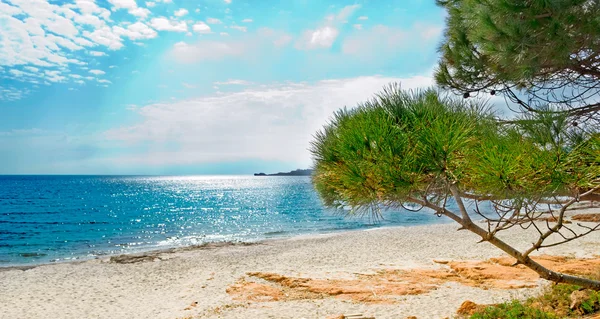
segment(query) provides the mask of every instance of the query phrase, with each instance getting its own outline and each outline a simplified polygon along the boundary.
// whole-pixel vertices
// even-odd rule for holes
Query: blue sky
[[[369,98],[388,82],[400,82],[407,88],[430,86],[444,23],[444,12],[431,1],[409,0],[386,1],[248,0],[161,0],[151,1],[129,0],[0,0],[0,174],[246,174],[258,171],[276,171],[307,167],[311,164],[308,149],[312,134],[325,123],[333,111]]]

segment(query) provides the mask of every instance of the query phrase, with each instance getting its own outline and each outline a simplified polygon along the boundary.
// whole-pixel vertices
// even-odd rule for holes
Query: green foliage
[[[516,300],[501,304],[487,307],[483,310],[472,315],[470,319],[484,319],[488,318],[492,319],[527,318],[566,318],[577,317],[581,315],[596,313],[600,310],[600,292],[589,291],[589,297],[576,309],[570,309],[571,301],[571,294],[576,291],[580,290],[581,287],[572,285],[562,284],[557,284],[547,288],[541,296],[530,298],[523,302]]]
[[[442,58],[436,73],[437,84],[466,92],[506,85],[529,88],[536,84],[552,81],[568,81],[574,83],[589,83],[590,79],[597,82],[600,78],[600,66],[597,62],[600,57],[600,1],[575,0],[515,1],[511,0],[437,0],[438,4],[446,9],[448,14],[444,41],[440,47]]]
[[[511,302],[488,307],[484,310],[482,312],[473,314],[470,318],[473,319],[554,319],[558,317],[550,313],[545,312],[541,310],[524,304],[516,300]]]
[[[544,309],[550,309],[557,313],[564,315],[573,316],[583,315],[595,313],[600,310],[600,292],[587,290],[588,296],[577,309],[570,309],[571,301],[570,295],[575,291],[581,290],[581,287],[572,285],[558,284],[549,288],[545,294],[538,298],[529,301],[530,304],[539,306]]]
[[[471,194],[521,200],[570,194],[579,187],[591,187],[598,184],[600,175],[599,146],[600,134],[592,131],[578,132],[577,138],[573,138],[562,116],[543,113],[534,118],[526,118],[514,125],[498,125],[486,105],[473,100],[467,101],[443,97],[434,89],[412,92],[402,91],[398,85],[391,85],[373,99],[354,108],[338,111],[324,129],[316,134],[311,149],[315,161],[314,184],[326,204],[333,207],[347,205],[357,208],[369,208],[376,204],[411,202],[411,198],[424,196],[442,198],[447,195],[449,183],[457,183],[463,191]]]

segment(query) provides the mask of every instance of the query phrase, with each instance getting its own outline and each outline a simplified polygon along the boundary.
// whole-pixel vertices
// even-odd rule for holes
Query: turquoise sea
[[[388,226],[406,226],[445,222],[450,222],[427,211],[417,212],[393,209],[383,212],[380,218],[348,216],[342,212],[324,208],[308,177],[201,176],[0,176],[0,267],[66,261],[100,256],[222,241],[252,241],[305,234],[314,234]]]

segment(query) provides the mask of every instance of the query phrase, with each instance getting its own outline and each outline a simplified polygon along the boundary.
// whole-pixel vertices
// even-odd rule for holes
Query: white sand
[[[349,277],[358,272],[371,272],[378,269],[425,267],[434,267],[433,259],[484,259],[504,255],[501,251],[487,243],[475,245],[478,238],[467,231],[457,232],[455,224],[391,228],[269,241],[253,246],[230,246],[211,249],[200,249],[160,254],[161,260],[128,264],[110,263],[106,258],[86,262],[46,265],[26,270],[15,269],[0,271],[0,318],[18,319],[51,318],[166,318],[320,318],[343,313],[361,313],[378,318],[402,318],[413,315],[419,318],[438,318],[451,317],[462,302],[469,299],[477,303],[493,303],[533,293],[532,289],[510,290],[485,290],[454,284],[448,284],[427,294],[407,297],[401,303],[389,305],[354,303],[333,298],[279,302],[247,303],[235,301],[225,292],[226,288],[249,271],[259,271],[317,278],[340,278]],[[600,233],[594,233],[582,239],[546,250],[541,253],[584,257],[600,253]],[[505,237],[522,248],[532,241],[530,235],[520,230],[506,232]],[[190,310],[183,310],[194,301],[199,303]],[[600,212],[597,208],[585,212]]]

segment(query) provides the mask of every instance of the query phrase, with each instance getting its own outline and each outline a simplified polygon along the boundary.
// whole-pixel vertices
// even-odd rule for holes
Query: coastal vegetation
[[[311,149],[315,162],[314,184],[326,205],[341,208],[349,206],[355,213],[377,213],[381,206],[403,206],[410,209],[429,208],[440,216],[446,216],[506,253],[544,278],[558,283],[564,282],[600,290],[600,282],[555,272],[534,261],[530,256],[534,251],[575,240],[598,229],[600,224],[588,225],[581,223],[569,226],[564,222],[566,210],[582,197],[600,190],[600,133],[597,128],[571,129],[566,114],[535,113],[524,115],[513,124],[498,124],[488,106],[475,100],[459,100],[444,96],[434,89],[412,92],[403,91],[399,85],[390,85],[373,99],[354,108],[339,110],[328,125],[316,135]],[[537,238],[527,249],[519,250],[499,238],[502,231],[517,227],[535,229],[538,234]],[[491,200],[493,213],[489,214],[479,209],[480,203]],[[487,222],[483,225],[472,220],[473,213]],[[473,205],[472,209],[467,207],[467,198]]]
[[[406,92],[397,84],[390,85],[372,99],[353,108],[338,111],[324,128],[315,135],[311,150],[315,163],[313,181],[325,204],[332,207],[349,208],[352,213],[377,213],[381,207],[400,206],[415,210],[427,208],[458,223],[461,229],[470,231],[506,253],[547,280],[600,290],[600,281],[556,272],[531,259],[532,252],[573,241],[599,229],[599,223],[566,225],[565,212],[576,202],[600,198],[600,106],[599,99],[600,79],[600,2],[579,0],[563,1],[513,1],[439,0],[438,4],[448,11],[447,26],[440,50],[442,55],[435,77],[440,89]],[[500,118],[482,99],[465,99],[483,93],[502,94],[514,112],[507,118]],[[524,250],[500,238],[503,231],[518,227],[536,232],[536,239]],[[482,203],[491,203],[492,213],[480,209]],[[451,97],[448,91],[461,93],[465,100]],[[484,224],[473,221],[472,215],[484,220]]]
[[[502,304],[486,306],[474,305],[470,307],[475,311],[470,312],[465,316],[463,313],[462,317],[473,319],[547,319],[570,318],[579,318],[583,315],[587,315],[595,313],[600,310],[600,292],[594,291],[582,291],[580,286],[562,284],[558,284],[546,288],[544,292],[539,296],[529,298],[524,301],[513,300]]]
[[[482,1],[474,0],[437,0],[438,4],[448,12],[444,39],[440,47],[441,58],[435,76],[437,84],[467,97],[487,94],[500,95],[511,101],[515,112],[536,112],[551,105],[556,111],[569,114],[572,120],[600,123],[600,13],[600,1],[578,0],[522,1],[498,0]]]

